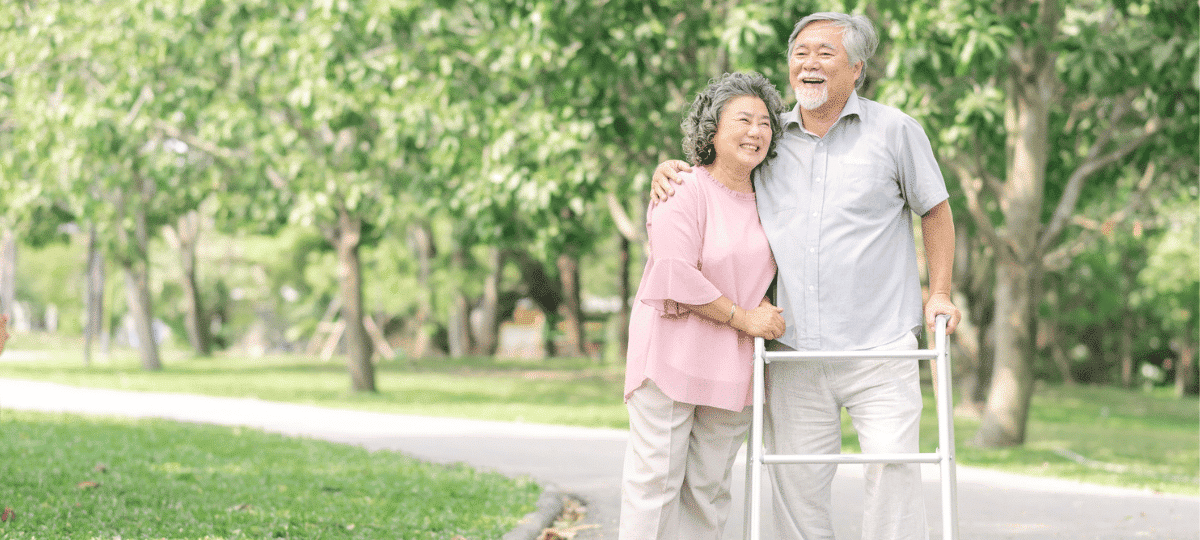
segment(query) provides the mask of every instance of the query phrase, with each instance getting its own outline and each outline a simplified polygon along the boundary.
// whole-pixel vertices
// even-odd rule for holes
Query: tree
[[[1193,185],[1177,199],[1166,201],[1168,205],[1162,214],[1164,234],[1151,245],[1146,265],[1138,276],[1138,281],[1153,295],[1145,295],[1135,298],[1135,302],[1145,305],[1159,314],[1161,322],[1175,337],[1169,345],[1178,353],[1173,367],[1175,372],[1174,380],[1175,394],[1180,397],[1197,391],[1197,349],[1200,341],[1200,308],[1197,304],[1200,293],[1200,271],[1196,264],[1200,257],[1200,232],[1196,213],[1197,195]]]
[[[197,257],[196,252],[200,239],[203,223],[203,218],[198,210],[193,210],[180,216],[175,226],[167,225],[163,227],[163,234],[169,245],[179,253],[180,258],[185,308],[185,319],[184,324],[188,339],[195,351],[204,357],[212,353],[212,340],[209,329],[209,323],[197,278]]]
[[[1079,199],[1111,189],[1130,168],[1147,181],[1136,184],[1137,193],[1195,175],[1194,150],[1196,143],[1196,28],[1176,21],[1196,19],[1197,6],[1180,1],[1109,2],[1011,1],[998,4],[962,0],[926,8],[891,3],[883,9],[897,21],[891,32],[895,38],[882,99],[901,105],[939,135],[943,164],[961,186],[972,222],[988,243],[995,257],[995,370],[977,443],[988,447],[1022,444],[1033,384],[1035,325],[1046,267],[1088,241],[1089,234],[1065,236],[1080,208]]]
[[[240,113],[212,121],[222,127],[217,131],[236,135],[219,145],[232,149],[230,142],[247,144],[254,166],[269,183],[265,190],[277,199],[268,205],[287,216],[289,222],[318,228],[337,253],[340,307],[352,386],[355,391],[375,391],[372,342],[364,325],[363,288],[360,249],[374,244],[386,230],[407,225],[422,185],[438,180],[435,160],[425,158],[426,144],[445,142],[430,110],[437,92],[449,82],[433,80],[426,69],[440,57],[429,50],[424,28],[436,24],[442,12],[404,1],[373,2],[366,6],[299,1],[265,5],[250,2],[223,6],[217,25],[228,39],[222,60],[233,73],[225,87]],[[256,118],[244,132],[246,116]]]
[[[740,6],[735,1],[710,4],[677,1],[621,2],[491,2],[457,6],[446,16],[448,49],[456,52],[445,59],[444,75],[461,82],[448,95],[450,103],[468,103],[471,140],[462,142],[483,156],[477,180],[465,174],[450,185],[451,210],[472,224],[464,243],[490,243],[516,253],[529,288],[542,290],[540,276],[551,276],[557,283],[553,291],[535,295],[543,311],[560,314],[566,323],[570,353],[577,353],[580,330],[577,273],[579,255],[593,248],[597,239],[620,231],[625,270],[616,274],[622,305],[620,328],[626,330],[630,292],[630,247],[643,241],[640,211],[646,206],[649,172],[662,159],[678,156],[679,122],[693,92],[705,85],[708,79],[733,69],[760,69],[771,75],[783,67],[783,37],[792,23],[776,24],[785,4]],[[543,267],[533,272],[532,260]]]
[[[186,123],[209,87],[205,72],[188,69],[188,60],[195,51],[200,34],[177,32],[183,22],[201,14],[201,5],[158,5],[124,1],[110,1],[77,6],[58,2],[19,2],[6,35],[11,52],[5,69],[11,78],[13,112],[9,119],[16,142],[9,169],[24,185],[23,191],[48,199],[90,227],[95,225],[101,248],[125,269],[129,307],[137,333],[142,366],[149,371],[161,368],[152,327],[153,316],[147,248],[160,226],[182,209],[195,205],[193,183],[207,172],[183,161],[162,126],[173,118]]]

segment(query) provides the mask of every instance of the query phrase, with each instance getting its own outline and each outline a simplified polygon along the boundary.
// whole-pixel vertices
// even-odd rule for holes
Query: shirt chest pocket
[[[851,213],[860,212],[866,213],[883,211],[898,204],[903,204],[902,194],[896,172],[890,161],[872,163],[867,161],[846,159],[837,165],[838,173],[832,180],[833,199],[839,207]]]

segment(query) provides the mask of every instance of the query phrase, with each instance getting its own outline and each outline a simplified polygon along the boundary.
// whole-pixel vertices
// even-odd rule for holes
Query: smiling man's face
[[[827,108],[836,110],[830,112],[840,112],[854,89],[856,80],[862,69],[862,62],[851,66],[848,54],[843,45],[843,29],[828,21],[817,21],[805,26],[794,40],[789,61],[789,80],[801,109],[819,111]]]

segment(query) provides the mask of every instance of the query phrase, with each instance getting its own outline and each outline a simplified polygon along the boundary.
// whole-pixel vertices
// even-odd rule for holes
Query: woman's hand
[[[691,167],[688,163],[678,160],[669,160],[659,164],[655,170],[652,179],[652,198],[656,203],[666,201],[670,196],[674,194],[674,190],[671,184],[682,184],[682,180],[678,175],[679,172],[687,172],[691,171]]]
[[[730,325],[735,328],[755,337],[761,337],[765,339],[778,339],[783,333],[785,329],[785,323],[781,315],[783,309],[772,305],[765,297],[756,308],[749,310],[738,309]]]

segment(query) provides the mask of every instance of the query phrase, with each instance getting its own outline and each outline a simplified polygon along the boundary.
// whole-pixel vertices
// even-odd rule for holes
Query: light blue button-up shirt
[[[894,342],[906,332],[919,332],[923,322],[922,297],[911,214],[923,215],[949,197],[925,130],[912,118],[897,109],[858,97],[854,92],[843,109],[841,116],[823,138],[803,129],[798,108],[780,115],[785,130],[777,146],[778,156],[765,164],[754,177],[759,215],[778,266],[777,305],[783,308],[787,329],[778,342],[798,350],[861,350]]]

